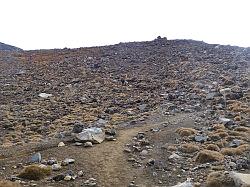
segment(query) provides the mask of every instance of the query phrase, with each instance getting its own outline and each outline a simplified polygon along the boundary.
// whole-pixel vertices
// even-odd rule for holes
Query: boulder
[[[103,142],[105,138],[105,134],[102,130],[101,128],[91,127],[93,128],[88,128],[83,130],[81,133],[75,134],[75,141],[80,142],[88,142],[97,143],[101,143]]]

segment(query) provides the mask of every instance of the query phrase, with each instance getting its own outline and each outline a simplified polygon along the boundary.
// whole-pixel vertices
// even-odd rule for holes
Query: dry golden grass
[[[242,117],[241,119],[241,116],[235,116],[234,119],[234,121],[241,121]]]
[[[215,124],[212,126],[215,130],[222,129],[224,130],[225,128],[224,124]]]
[[[184,136],[189,136],[197,133],[197,131],[195,129],[191,128],[185,128],[181,127],[183,128],[178,128],[176,131],[179,135],[183,137]]]
[[[227,174],[224,173],[226,172],[220,171],[215,171],[217,172],[213,172],[209,174],[206,181],[206,185],[204,186],[209,187],[235,187],[235,184],[233,179]]]
[[[22,186],[18,183],[13,182],[5,180],[0,180],[0,187],[20,187]]]
[[[186,153],[191,153],[195,152],[199,150],[199,146],[196,146],[198,145],[187,143],[189,144],[182,144],[180,147],[180,151]]]
[[[217,144],[219,148],[223,148],[224,147],[229,143],[225,140],[220,140],[220,141],[215,144]]]
[[[247,144],[243,144],[236,148],[223,148],[221,151],[222,154],[225,155],[233,156],[234,155],[240,155],[244,153],[246,151],[250,150],[250,146]]]
[[[234,101],[230,102],[228,109],[234,112],[242,112],[249,113],[250,111],[250,109],[246,104],[239,101]]]
[[[51,168],[47,167],[42,167],[38,165],[29,165],[31,166],[27,166],[18,176],[18,177],[31,180],[38,180],[42,179],[47,176],[51,174]]]
[[[225,166],[223,165],[213,165],[215,166],[211,166],[211,170],[216,171],[220,171],[225,170]]]
[[[197,156],[195,161],[199,163],[204,163],[218,161],[222,161],[224,158],[224,156],[220,153],[216,151],[207,150],[203,150],[199,152]]]
[[[207,146],[206,144],[206,149],[209,150],[216,151],[220,151],[220,149],[218,145],[214,144],[208,144]]]
[[[246,132],[250,132],[250,128],[249,127],[245,127],[241,126],[242,127],[237,127],[236,126],[235,131]]]
[[[224,138],[228,136],[228,134],[225,130],[221,129],[218,130],[212,133],[209,133],[209,136],[213,139],[214,138],[215,139],[219,139]]]
[[[232,136],[243,137],[247,137],[248,135],[248,133],[239,131],[231,131],[233,130],[229,131],[228,130],[228,134]]]
[[[178,148],[174,145],[170,145],[166,144],[162,146],[162,149],[165,149],[172,152],[172,151],[176,151],[177,149]]]

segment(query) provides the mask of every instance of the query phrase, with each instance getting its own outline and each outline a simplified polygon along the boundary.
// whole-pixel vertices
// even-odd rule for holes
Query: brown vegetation
[[[214,144],[208,144],[206,147],[207,150],[218,151],[220,150],[219,146]]]
[[[221,151],[222,154],[225,155],[233,156],[234,155],[240,155],[244,153],[245,151],[250,150],[250,146],[247,144],[243,144],[236,148],[223,148]]]
[[[31,180],[38,180],[42,179],[47,176],[51,174],[51,168],[46,167],[42,167],[38,165],[29,165],[31,166],[27,166],[18,176],[18,177]]]
[[[0,180],[0,187],[21,187],[21,185],[17,183],[5,180]]]
[[[222,171],[216,171],[218,172],[213,172],[208,175],[206,183],[206,187],[235,187],[235,184],[233,179],[224,172]]]
[[[222,161],[224,158],[224,156],[220,153],[216,151],[207,150],[203,150],[199,152],[196,158],[196,162],[200,163],[204,163],[218,161]]]
[[[182,144],[180,147],[180,151],[186,153],[191,153],[195,152],[199,150],[199,146],[192,144]]]
[[[191,128],[179,128],[175,131],[181,136],[189,136],[197,133],[197,131],[195,129]]]

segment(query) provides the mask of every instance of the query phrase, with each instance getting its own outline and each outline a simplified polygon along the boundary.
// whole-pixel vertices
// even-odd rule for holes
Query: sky
[[[71,48],[106,45],[122,42],[137,41],[146,41],[155,39],[158,35],[170,39],[189,39],[200,40],[208,43],[236,45],[246,47],[250,47],[250,0],[0,0],[0,41],[9,44],[28,50],[36,49]]]

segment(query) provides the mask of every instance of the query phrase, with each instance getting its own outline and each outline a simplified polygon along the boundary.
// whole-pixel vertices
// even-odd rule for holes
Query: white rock
[[[225,89],[220,89],[219,92],[223,95],[227,95],[231,93],[231,89],[229,88],[223,88]]]
[[[62,161],[61,165],[64,166],[68,166],[66,165],[72,164],[76,161],[75,160],[70,158],[67,158],[63,161]]]
[[[233,120],[227,118],[221,117],[219,119],[220,124],[221,123],[226,124],[231,121]]]
[[[69,175],[66,175],[64,178],[65,181],[69,181],[73,178]]]
[[[93,147],[93,146],[92,142],[85,142],[84,145],[84,147]]]
[[[84,173],[81,169],[78,173],[78,176],[81,177],[85,174]]]
[[[148,155],[148,151],[146,150],[142,150],[140,154],[140,155],[144,156]]]
[[[182,157],[180,156],[175,153],[174,153],[168,157],[170,158],[168,159],[180,159]]]
[[[235,172],[231,172],[230,175],[233,179],[235,183],[236,187],[249,187],[250,185],[250,174],[246,174]]]
[[[41,94],[40,92],[39,97],[47,99],[46,98],[53,96],[51,95],[53,94],[42,93]]]
[[[187,179],[185,182],[172,186],[173,187],[193,187],[193,185],[191,181],[189,180],[191,179]]]
[[[62,147],[65,146],[64,142],[60,142],[58,145],[58,147]]]
[[[88,128],[83,130],[82,132],[75,135],[75,140],[79,142],[88,142],[97,143],[101,143],[103,142],[105,138],[105,134],[102,130],[101,128],[91,127],[93,128]]]
[[[60,164],[53,164],[51,167],[53,171],[58,171],[62,168]]]

